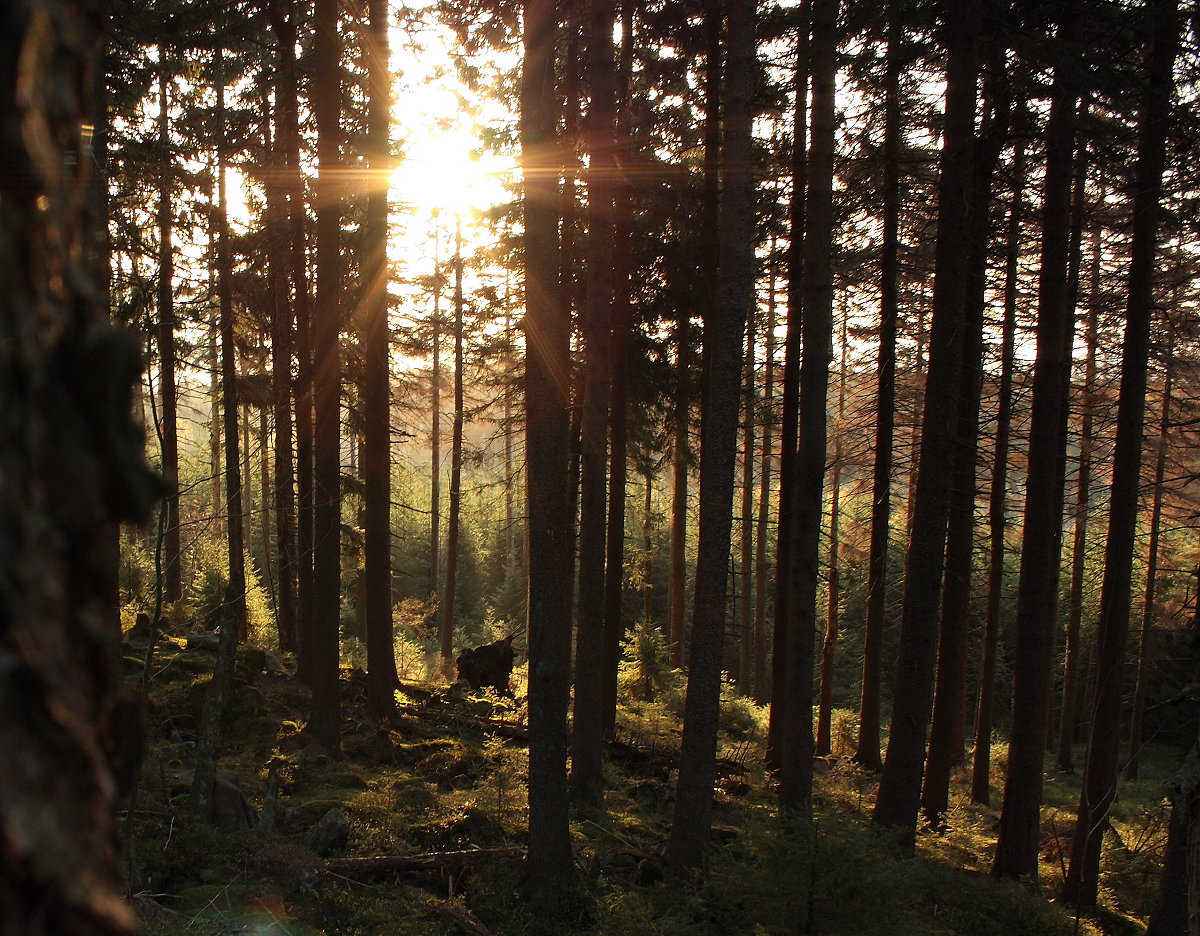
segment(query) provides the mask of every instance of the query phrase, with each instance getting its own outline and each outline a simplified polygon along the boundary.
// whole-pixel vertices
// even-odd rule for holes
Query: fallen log
[[[324,869],[332,873],[349,877],[436,871],[458,873],[489,861],[508,861],[524,859],[527,849],[523,846],[505,846],[492,848],[418,854],[335,859],[325,862]]]

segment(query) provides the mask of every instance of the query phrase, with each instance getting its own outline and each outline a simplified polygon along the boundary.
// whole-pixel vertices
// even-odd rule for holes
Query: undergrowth
[[[819,761],[813,821],[779,822],[763,754],[767,712],[726,683],[722,695],[720,755],[729,769],[714,792],[714,837],[705,875],[685,883],[667,882],[663,854],[675,808],[673,751],[678,748],[684,685],[656,628],[637,627],[627,639],[617,740],[606,768],[605,808],[576,817],[571,828],[589,909],[568,926],[532,918],[517,897],[523,886],[520,862],[491,860],[471,871],[358,877],[331,870],[313,848],[311,830],[331,810],[341,810],[350,824],[349,840],[328,858],[418,854],[524,844],[528,829],[524,702],[427,683],[405,682],[396,725],[383,726],[366,717],[363,675],[348,668],[341,673],[345,713],[342,759],[334,759],[303,745],[301,714],[308,710],[307,691],[290,678],[264,673],[260,654],[244,654],[219,771],[261,811],[272,764],[279,786],[278,821],[273,833],[196,825],[188,815],[183,775],[194,763],[199,708],[211,671],[211,657],[171,641],[159,645],[152,693],[150,742],[135,813],[126,827],[134,903],[148,935],[250,933],[289,936],[398,936],[460,932],[441,900],[463,908],[494,936],[571,931],[598,936],[766,936],[770,934],[1037,936],[1138,932],[1152,905],[1166,832],[1162,795],[1173,768],[1170,752],[1148,752],[1141,780],[1123,789],[1105,856],[1107,913],[1077,921],[1050,900],[1058,883],[1079,779],[1052,773],[1047,775],[1041,889],[993,879],[989,873],[999,809],[968,802],[965,776],[957,777],[945,829],[921,832],[914,857],[906,857],[868,825],[878,779],[848,760],[857,725],[851,712],[834,713],[833,757]],[[129,653],[126,664],[135,678],[139,654]]]

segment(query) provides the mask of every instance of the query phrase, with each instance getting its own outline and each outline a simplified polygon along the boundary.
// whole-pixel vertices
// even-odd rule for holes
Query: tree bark
[[[180,515],[177,378],[176,326],[173,289],[174,272],[173,227],[173,161],[169,130],[170,113],[169,86],[169,59],[165,45],[160,47],[158,140],[160,164],[158,201],[159,271],[157,297],[162,475],[169,488],[163,506],[167,516],[164,526],[164,545],[165,602],[177,605],[182,599],[182,559]]]
[[[840,497],[842,458],[841,435],[845,417],[847,325],[843,314],[841,333],[838,408],[838,423],[834,433],[834,451],[832,460],[831,497],[829,520],[829,568],[827,581],[826,630],[822,649],[820,689],[815,751],[815,756],[827,756],[832,752],[831,731],[837,639],[839,634],[840,590],[839,564],[840,542]]]
[[[1005,38],[998,30],[989,37],[989,73],[984,85],[986,118],[977,143],[968,230],[966,307],[955,436],[935,693],[921,807],[927,822],[942,825],[948,806],[951,772],[963,763],[966,731],[966,693],[969,639],[972,619],[971,582],[975,550],[976,475],[983,368],[983,350],[992,185],[999,157],[1008,135],[1009,105],[1004,62]]]
[[[397,680],[392,632],[391,496],[391,399],[387,244],[389,235],[388,174],[391,165],[389,136],[391,103],[388,30],[388,8],[386,0],[370,0],[369,25],[365,38],[369,91],[368,136],[369,160],[373,182],[368,194],[365,228],[366,252],[363,275],[365,293],[362,347],[364,372],[363,405],[364,548],[365,622],[367,649],[367,702],[374,715],[387,718],[396,712],[394,693]]]
[[[753,649],[753,571],[755,519],[754,504],[755,420],[756,416],[755,393],[755,325],[753,309],[747,319],[746,338],[746,352],[742,385],[743,410],[740,548],[738,655],[737,685],[741,694],[749,696],[752,691]]]
[[[447,644],[452,648],[456,619],[456,610],[460,532],[461,526],[461,498],[464,414],[464,311],[461,219],[456,218],[454,267],[454,409],[451,445],[451,474],[450,478],[445,597],[441,611],[443,660],[447,659],[446,652]]]
[[[1037,353],[1033,382],[1023,538],[1018,593],[1012,712],[1008,768],[993,872],[998,876],[1037,878],[1041,807],[1050,697],[1050,685],[1060,553],[1055,527],[1061,528],[1066,416],[1066,390],[1070,377],[1073,310],[1070,301],[1067,276],[1071,236],[1071,192],[1079,95],[1069,76],[1076,62],[1064,60],[1056,63],[1047,131],[1037,325]],[[1068,8],[1059,27],[1059,43],[1070,57],[1077,37],[1077,16]]]
[[[585,125],[589,156],[587,176],[588,206],[588,234],[586,292],[583,322],[584,360],[581,435],[578,590],[578,617],[572,743],[571,787],[574,798],[590,804],[599,804],[602,788],[603,684],[607,437],[612,371],[612,341],[615,139],[615,75],[613,33],[615,17],[612,0],[592,0],[589,4],[589,49],[587,72],[590,79],[591,99]]]
[[[792,618],[791,578],[795,505],[795,478],[798,441],[800,368],[803,297],[802,293],[803,247],[807,169],[808,93],[810,62],[810,28],[805,14],[797,39],[792,142],[791,179],[792,188],[788,224],[790,242],[787,253],[788,293],[781,408],[779,494],[776,558],[776,583],[772,648],[770,717],[768,725],[767,752],[768,763],[778,767],[780,740],[788,716],[785,677],[787,636]]]
[[[312,711],[306,730],[333,755],[340,751],[339,653],[340,649],[340,362],[339,346],[341,291],[340,231],[342,210],[340,184],[337,177],[340,166],[340,49],[337,0],[315,0],[315,31],[311,101],[317,127],[319,171],[316,204],[316,253],[317,297],[313,328],[314,463],[312,689]]]
[[[1098,330],[1098,295],[1102,254],[1101,225],[1096,222],[1092,237],[1089,279],[1091,285],[1085,333],[1086,350],[1084,384],[1080,406],[1082,411],[1075,502],[1072,558],[1062,696],[1058,740],[1058,768],[1067,773],[1073,772],[1072,744],[1076,739],[1078,724],[1080,676],[1082,668],[1080,637],[1082,618],[1088,520],[1092,469],[1091,460],[1094,441],[1094,419]],[[1102,183],[1098,203],[1104,202],[1104,187]]]
[[[1123,677],[1137,517],[1148,359],[1159,216],[1173,80],[1173,69],[1179,43],[1180,22],[1176,0],[1149,0],[1152,24],[1147,78],[1140,107],[1128,289],[1107,542],[1097,635],[1096,697],[1085,774],[1063,899],[1075,905],[1092,906],[1097,898],[1101,844],[1114,795],[1118,770]]]
[[[891,496],[894,455],[896,350],[898,310],[901,118],[899,85],[903,64],[900,45],[899,3],[894,0],[887,7],[887,47],[885,63],[883,169],[883,209],[880,269],[880,315],[876,401],[876,427],[873,469],[871,527],[868,566],[868,584],[858,742],[853,761],[872,772],[883,769],[880,753],[882,644],[886,610],[887,572],[892,509]]]
[[[1144,741],[1143,727],[1148,689],[1151,635],[1156,617],[1156,602],[1163,493],[1167,450],[1169,442],[1173,368],[1173,332],[1171,332],[1165,354],[1159,433],[1156,443],[1155,465],[1152,487],[1145,576],[1139,640],[1136,683],[1129,729],[1129,752],[1124,772],[1126,780],[1137,780],[1140,755]]]
[[[564,614],[569,521],[566,510],[567,442],[569,419],[569,318],[562,309],[557,288],[558,241],[555,181],[558,167],[554,78],[555,10],[554,0],[525,0],[520,98],[521,157],[523,177],[526,362],[525,387],[529,529],[529,847],[528,866],[530,895],[538,910],[558,914],[572,901],[573,883],[566,768],[570,637],[569,617]]]
[[[967,286],[965,272],[969,194],[971,190],[979,55],[976,46],[983,2],[972,0],[970,4],[945,8],[948,49],[945,114],[939,185],[935,272],[928,375],[901,622],[899,655],[896,664],[891,731],[873,821],[878,826],[895,830],[903,846],[914,845],[927,731],[930,720],[951,471],[952,439],[962,353],[961,342]]]
[[[754,184],[751,142],[754,113],[755,47],[755,0],[731,0],[724,6],[728,16],[728,76],[724,126],[719,278],[715,305],[705,322],[705,382],[702,401],[699,534],[689,673],[676,804],[668,846],[668,864],[675,875],[704,861],[710,832],[729,561],[743,333],[753,299],[754,273]]]
[[[627,172],[630,150],[629,86],[632,69],[634,1],[624,0],[621,9],[622,43],[619,56],[615,105],[613,181],[614,193],[612,275],[612,345],[609,494],[605,557],[604,609],[604,637],[601,680],[601,729],[603,738],[610,739],[615,735],[620,644],[626,633],[622,613],[627,480],[628,474],[630,347],[632,332],[630,293],[632,215],[631,188]]]
[[[767,550],[769,535],[768,526],[771,507],[774,406],[774,371],[776,308],[775,273],[772,269],[769,276],[762,407],[765,414],[761,443],[759,493],[754,566],[756,575],[753,641],[752,687],[755,698],[761,705],[768,700],[766,639],[767,625],[768,581],[770,569]]]
[[[13,755],[0,773],[0,827],[5,829],[5,847],[0,850],[0,899],[6,932],[44,936],[125,936],[136,930],[132,912],[119,898],[114,812],[118,795],[109,754],[122,725],[113,724],[120,682],[118,637],[111,624],[117,522],[143,522],[163,489],[144,466],[142,434],[132,419],[132,392],[142,368],[136,341],[110,325],[95,288],[87,193],[90,164],[82,129],[95,123],[92,105],[101,5],[83,0],[17,0],[0,9],[0,274],[5,285],[0,310],[0,387],[6,412],[21,416],[0,420],[0,552],[6,559],[0,588],[0,702],[0,744]]]
[[[1021,226],[1025,175],[1024,144],[1018,140],[1013,158],[1013,191],[1006,236],[1005,277],[1001,347],[1001,371],[998,390],[999,397],[989,497],[989,551],[987,592],[974,733],[975,744],[972,768],[971,801],[987,805],[990,801],[991,741],[994,718],[995,675],[1001,620],[1001,608],[1005,583],[1004,567],[1006,547],[1007,482],[1012,410],[1012,393],[1018,289]]]

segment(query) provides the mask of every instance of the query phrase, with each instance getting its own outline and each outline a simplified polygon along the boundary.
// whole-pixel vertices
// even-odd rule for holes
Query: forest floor
[[[187,782],[195,761],[198,718],[215,655],[166,640],[157,646],[150,702],[151,738],[133,808],[122,816],[132,899],[148,936],[250,934],[281,936],[399,936],[413,934],[567,932],[528,917],[519,898],[526,827],[523,704],[440,685],[405,685],[397,724],[386,728],[366,716],[364,674],[343,670],[343,751],[340,760],[312,750],[298,732],[309,702],[306,688],[285,675],[266,672],[270,658],[250,647],[239,655],[237,688],[226,714],[219,776],[230,783],[218,797],[220,826],[194,821],[187,807]],[[1138,934],[1153,902],[1167,825],[1163,796],[1177,760],[1174,751],[1150,750],[1140,780],[1123,787],[1105,857],[1104,911],[1078,920],[1050,900],[1062,878],[1078,790],[1078,778],[1047,772],[1041,890],[995,880],[988,874],[998,818],[999,787],[993,809],[969,804],[963,786],[956,786],[945,831],[919,835],[915,857],[907,858],[868,828],[876,778],[837,756],[818,762],[816,820],[800,828],[781,829],[763,759],[763,711],[731,694],[723,701],[722,776],[715,794],[713,849],[704,880],[684,887],[664,884],[661,858],[673,812],[672,756],[680,729],[669,698],[622,704],[617,744],[610,751],[604,809],[576,816],[573,827],[578,869],[590,899],[576,932],[600,934],[853,934],[857,936]],[[479,855],[356,864],[345,860],[478,851]],[[851,739],[849,712],[834,721],[834,752]],[[127,659],[131,680],[142,673],[136,648]],[[271,832],[260,827],[264,806],[275,814]],[[1004,745],[997,744],[995,779],[1002,777]]]

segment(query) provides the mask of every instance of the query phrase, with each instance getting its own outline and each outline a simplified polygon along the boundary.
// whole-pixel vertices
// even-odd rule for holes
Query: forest
[[[1200,8],[1163,0],[11,0],[0,9],[0,845],[0,936],[512,934],[1200,934]]]

